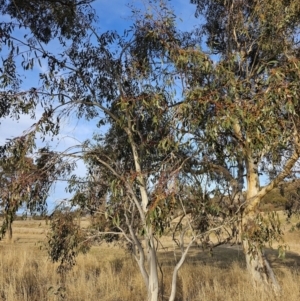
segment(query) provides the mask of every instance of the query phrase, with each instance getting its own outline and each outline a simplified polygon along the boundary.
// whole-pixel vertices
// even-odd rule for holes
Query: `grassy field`
[[[0,300],[13,301],[71,300],[76,301],[94,300],[109,301],[140,301],[145,300],[145,294],[144,285],[133,258],[117,246],[102,245],[98,247],[93,247],[90,253],[78,257],[77,264],[67,277],[64,285],[56,271],[57,266],[48,259],[43,243],[47,229],[45,221],[27,221],[16,221],[13,228],[14,234],[12,243],[5,240],[0,243]],[[215,249],[213,256],[194,247],[179,274],[177,301],[184,301],[219,301],[231,300],[250,301],[282,300],[293,301],[300,300],[300,231],[288,232],[292,224],[285,224],[285,239],[290,247],[285,259],[279,259],[276,249],[267,249],[267,255],[283,288],[281,297],[273,296],[266,292],[255,291],[245,269],[242,250],[238,247],[223,246]],[[174,252],[171,248],[160,253],[160,262],[162,266],[163,287],[161,288],[163,296],[168,297],[170,279],[170,272],[175,262]]]

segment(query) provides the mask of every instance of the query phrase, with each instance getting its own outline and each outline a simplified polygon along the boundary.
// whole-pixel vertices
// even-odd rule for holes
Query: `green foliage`
[[[271,212],[266,214],[260,214],[256,215],[254,219],[249,220],[244,226],[243,233],[243,239],[247,240],[249,244],[249,254],[254,258],[267,244],[270,248],[273,242],[283,243],[283,232],[281,228],[281,224],[279,219],[279,215],[275,212]],[[283,244],[278,247],[280,257],[284,257],[284,250],[286,249],[286,245]]]
[[[31,71],[37,64],[41,67],[46,57],[38,46],[42,47],[43,43],[47,43],[56,38],[65,46],[67,39],[72,40],[81,39],[85,36],[87,29],[93,21],[95,17],[94,12],[90,5],[93,0],[47,0],[43,1],[37,0],[2,0],[0,3],[0,11],[2,15],[6,16],[0,23],[0,49],[1,55],[0,78],[0,119],[8,116],[12,118],[19,119],[21,115],[25,114],[30,116],[30,118],[35,119],[36,108],[38,104],[41,104],[38,88],[34,86],[28,89],[22,88],[23,77],[21,70],[25,71]],[[57,134],[57,128],[53,128],[54,124],[51,119],[52,115],[45,105],[45,113],[42,119],[44,119],[31,130],[38,130],[45,134],[52,130]],[[22,39],[14,34],[23,29],[26,33]],[[0,149],[0,157],[2,154],[2,146]],[[43,128],[43,122],[47,123]]]
[[[90,242],[81,228],[78,220],[78,218],[76,222],[76,214],[68,210],[68,207],[59,211],[56,211],[52,217],[50,227],[50,231],[47,236],[48,242],[48,253],[51,259],[55,262],[59,262],[58,273],[64,274],[73,267],[76,261],[76,257],[79,252],[84,253],[88,251],[90,246]]]
[[[3,216],[3,222],[1,230],[1,237],[3,237],[8,229],[11,237],[11,225],[14,220],[17,211],[21,209],[25,210],[25,213],[36,214],[45,214],[47,209],[47,205],[46,201],[49,195],[50,189],[57,176],[63,177],[70,172],[72,166],[68,164],[62,164],[61,158],[58,158],[56,153],[52,152],[46,147],[39,149],[35,158],[28,155],[28,141],[25,137],[14,142],[13,147],[4,153],[6,156],[0,160],[0,184],[1,188],[0,197],[0,209]]]
[[[245,147],[250,148],[253,158],[258,164],[259,172],[269,174],[272,178],[280,167],[281,159],[286,151],[290,151],[294,139],[291,133],[294,122],[298,122],[299,47],[296,41],[297,29],[300,25],[299,18],[300,10],[295,0],[287,3],[269,0],[261,2],[243,1],[236,3],[229,1],[196,1],[190,1],[197,5],[197,13],[205,18],[202,29],[207,38],[207,43],[212,54],[218,54],[218,60],[214,63],[208,55],[204,56],[198,49],[185,50],[187,58],[185,64],[197,69],[200,75],[194,76],[186,70],[185,74],[191,88],[188,92],[187,98],[191,105],[191,110],[186,113],[194,117],[195,130],[199,140],[206,143],[205,154],[212,161],[227,168],[234,162],[245,156]],[[198,63],[194,63],[193,57],[199,57]]]
[[[55,37],[68,38],[81,38],[85,29],[84,22],[92,22],[93,15],[89,5],[94,0],[44,0],[46,1],[32,0],[25,1],[19,0],[2,0],[0,3],[0,10],[2,14],[8,14],[11,18],[20,23],[19,27],[28,27],[35,37],[40,41],[46,43]],[[5,36],[5,31],[1,33]]]

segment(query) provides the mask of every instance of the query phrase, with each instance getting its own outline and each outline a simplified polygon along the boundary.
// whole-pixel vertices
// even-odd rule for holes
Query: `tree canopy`
[[[85,35],[87,27],[83,24],[88,24],[92,23],[95,17],[94,12],[90,5],[94,1],[90,0],[47,0],[43,1],[37,0],[24,1],[20,0],[0,0],[0,11],[4,18],[0,23],[0,51],[5,54],[2,58],[2,62],[0,70],[0,118],[9,116],[18,118],[21,114],[30,114],[33,118],[37,102],[35,91],[35,86],[25,90],[22,86],[22,80],[19,67],[17,62],[19,57],[23,57],[22,69],[29,70],[33,68],[35,64],[41,64],[41,57],[36,53],[32,56],[31,50],[25,50],[19,40],[26,40],[28,46],[45,45],[56,38],[64,45],[68,39],[80,39]],[[18,31],[27,33],[21,38],[17,33]]]
[[[79,38],[83,34],[85,29],[82,22],[83,18],[88,21],[92,21],[93,15],[89,5],[95,0],[44,0],[46,1],[34,0],[25,1],[19,0],[1,0],[0,5],[0,12],[4,15],[10,16],[12,22],[2,22],[1,31],[1,35],[2,37],[10,33],[13,25],[17,24],[13,21],[17,21],[19,27],[29,28],[31,33],[40,41],[44,43],[47,43],[54,38],[58,37],[70,39],[72,37]]]
[[[187,100],[193,108],[196,139],[207,145],[202,155],[213,173],[218,174],[229,183],[231,191],[236,197],[238,206],[243,204],[242,228],[246,255],[252,253],[254,245],[246,239],[248,231],[252,232],[250,225],[257,216],[257,209],[263,197],[271,190],[289,176],[295,176],[293,169],[297,164],[300,152],[299,137],[299,20],[300,7],[297,1],[280,2],[274,1],[190,1],[197,5],[196,14],[205,19],[199,31],[204,35],[209,51],[210,62],[205,71],[205,80],[189,76],[189,84],[191,88],[187,96]],[[256,261],[261,251],[259,246],[255,259],[247,259],[248,268],[256,278],[258,282],[265,281],[277,286],[271,271],[264,276],[260,273],[255,273],[259,266],[269,269],[262,258],[260,263]],[[267,186],[261,185],[262,176],[269,181]],[[187,53],[187,60],[192,60],[191,56]],[[246,188],[246,196],[241,192]],[[215,54],[218,58],[213,62]]]

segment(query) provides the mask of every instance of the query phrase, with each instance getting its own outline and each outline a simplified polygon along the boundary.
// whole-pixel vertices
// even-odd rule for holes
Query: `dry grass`
[[[0,242],[0,300],[15,301],[69,300],[76,301],[94,300],[111,301],[138,301],[145,300],[145,291],[143,282],[133,259],[120,248],[106,246],[94,247],[89,254],[79,256],[77,264],[69,274],[65,284],[56,272],[56,266],[47,258],[45,250],[39,248],[42,244],[37,242],[45,237],[46,226],[44,221],[18,221],[14,226],[14,240],[12,244],[6,241]],[[248,301],[283,300],[296,301],[300,300],[300,290],[299,286],[300,278],[300,263],[299,246],[300,230],[292,233],[286,231],[286,239],[292,244],[285,260],[278,259],[276,250],[268,250],[267,253],[282,286],[282,296],[278,297],[254,289],[245,269],[242,251],[238,248],[222,247],[216,249],[213,258],[207,253],[194,248],[179,274],[177,301],[223,301],[232,300]],[[175,261],[173,250],[160,254],[160,261],[162,265],[164,285],[161,289],[163,295],[168,296],[172,268]],[[287,224],[286,229],[291,227]]]

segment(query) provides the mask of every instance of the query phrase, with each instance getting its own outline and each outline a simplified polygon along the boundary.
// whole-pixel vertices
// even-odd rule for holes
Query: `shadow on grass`
[[[211,253],[207,250],[203,250],[198,247],[192,247],[186,259],[185,263],[189,264],[202,265],[212,265],[219,268],[225,269],[232,265],[232,263],[237,262],[239,263],[241,267],[245,267],[245,258],[241,244],[232,246],[228,245],[224,245],[214,249]],[[288,251],[286,253],[285,258],[279,258],[279,254],[277,249],[273,249],[267,248],[265,251],[267,259],[268,259],[272,267],[276,269],[284,268],[293,269],[300,269],[300,255],[296,253]],[[159,256],[160,262],[163,262],[163,265],[171,266],[176,264],[180,258],[180,254],[178,252],[174,253],[173,251],[163,251]]]
[[[300,255],[294,252],[288,251],[286,253],[284,258],[279,258],[278,255],[278,250],[274,249],[267,249],[266,252],[267,257],[271,264],[273,268],[280,268],[285,267],[291,269],[299,269],[300,267]]]

